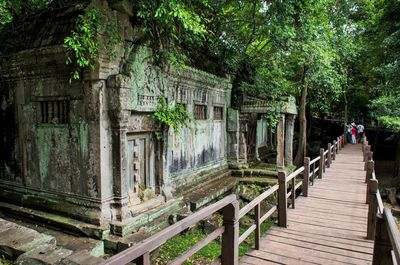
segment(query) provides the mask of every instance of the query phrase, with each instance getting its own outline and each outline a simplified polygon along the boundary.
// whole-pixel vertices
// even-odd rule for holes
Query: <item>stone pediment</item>
[[[279,104],[281,105],[281,113],[283,113],[297,115],[297,108],[294,97],[291,96],[286,99],[288,100],[278,102],[259,99],[249,99],[244,101],[241,106],[240,109],[242,113],[253,113],[268,114],[269,112],[270,107],[274,105]]]

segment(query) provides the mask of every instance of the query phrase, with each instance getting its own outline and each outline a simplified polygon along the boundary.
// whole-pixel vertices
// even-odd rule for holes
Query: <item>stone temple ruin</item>
[[[153,62],[151,49],[133,45],[134,31],[129,21],[130,13],[121,5],[108,6],[106,1],[95,1],[118,25],[123,40],[115,49],[117,56],[112,60],[104,55],[99,57],[95,72],[85,72],[81,80],[69,82],[72,68],[66,64],[66,51],[63,45],[64,38],[71,30],[80,11],[73,7],[56,8],[21,22],[21,26],[8,36],[8,42],[1,48],[4,53],[0,62],[0,212],[25,216],[95,238],[102,239],[112,236],[123,237],[144,227],[156,229],[168,225],[168,216],[192,211],[229,192],[238,180],[231,175],[230,167],[245,174],[251,160],[264,160],[281,168],[292,164],[293,131],[296,107],[292,99],[285,103],[281,111],[281,120],[275,132],[261,117],[267,115],[264,101],[248,98],[235,109],[231,107],[231,80],[188,67],[178,68],[161,68]],[[161,142],[154,137],[154,133],[160,130],[152,117],[160,96],[183,105],[196,122],[189,128],[183,128],[178,136],[170,128]],[[39,29],[37,25],[46,25]]]

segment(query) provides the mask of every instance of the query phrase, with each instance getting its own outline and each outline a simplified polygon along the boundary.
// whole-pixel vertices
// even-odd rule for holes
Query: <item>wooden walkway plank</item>
[[[336,158],[321,179],[316,179],[314,185],[309,187],[309,193],[307,198],[301,196],[296,202],[296,209],[288,209],[288,228],[276,227],[271,228],[261,240],[260,250],[251,250],[240,260],[240,264],[334,264],[372,264],[373,241],[367,240],[366,237],[368,206],[365,202],[366,190],[364,165],[361,145],[348,145],[340,151]]]

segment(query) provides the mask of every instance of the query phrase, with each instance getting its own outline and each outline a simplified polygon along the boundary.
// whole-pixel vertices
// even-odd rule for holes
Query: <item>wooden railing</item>
[[[373,159],[373,153],[371,152],[371,148],[365,135],[363,138],[363,156],[365,164],[364,168],[366,171],[366,176],[365,181],[367,184],[367,189],[366,202],[368,206],[367,238],[374,241],[373,265],[388,264],[400,264],[400,234],[394,218],[390,209],[384,207],[378,186],[378,181],[375,172],[375,165]]]
[[[239,203],[235,195],[230,195],[219,201],[211,205],[206,207],[146,239],[138,244],[131,247],[113,256],[101,264],[106,265],[116,265],[125,264],[133,261],[138,265],[150,265],[150,253],[175,236],[209,216],[217,212],[222,211],[223,219],[223,225],[219,228],[209,234],[202,240],[186,251],[173,261],[167,264],[180,264],[215,239],[222,235],[221,256],[221,265],[237,265],[239,258],[239,244],[243,242],[253,232],[255,232],[255,249],[260,249],[261,224],[274,214],[277,210],[278,214],[278,226],[287,227],[287,215],[288,199],[290,198],[290,207],[295,209],[296,192],[301,186],[302,190],[301,193],[304,197],[308,197],[308,188],[310,184],[313,185],[316,178],[322,178],[325,168],[330,166],[339,150],[344,146],[344,136],[340,136],[333,143],[328,145],[327,151],[320,149],[320,155],[311,161],[309,157],[304,157],[304,165],[287,176],[285,171],[278,172],[278,183],[262,193],[241,209],[239,211]],[[239,236],[239,219],[243,217],[254,209],[254,224],[249,227],[246,231]],[[278,192],[278,198],[277,203],[263,215],[260,214],[261,203],[276,192]],[[302,180],[296,183],[296,179],[301,175],[303,176]],[[318,167],[316,166],[319,161]]]

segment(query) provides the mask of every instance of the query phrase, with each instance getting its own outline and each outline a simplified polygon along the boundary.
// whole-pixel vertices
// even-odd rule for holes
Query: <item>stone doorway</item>
[[[247,127],[248,125],[246,139],[247,147],[247,151],[248,161],[256,158],[257,137],[257,120],[252,117],[248,119]]]
[[[128,136],[128,181],[128,189],[129,199],[131,204],[137,204],[144,200],[143,195],[147,192],[152,192],[154,195],[156,190],[155,168],[155,158],[154,145],[151,134],[132,134]]]

